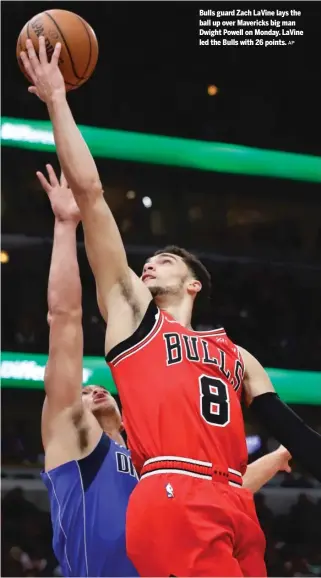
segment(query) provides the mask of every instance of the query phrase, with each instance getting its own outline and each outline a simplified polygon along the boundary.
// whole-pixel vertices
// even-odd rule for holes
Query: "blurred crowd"
[[[315,505],[304,492],[298,498],[297,503],[293,505],[288,514],[276,515],[266,504],[263,494],[258,493],[255,497],[257,511],[259,519],[267,540],[266,559],[268,575],[273,577],[280,576],[284,577],[301,576],[321,576],[321,526],[320,522],[321,510],[321,498]]]
[[[300,494],[297,502],[293,505],[288,514],[280,515],[275,514],[267,505],[263,494],[257,493],[256,498],[256,503],[259,519],[267,539],[266,560],[269,576],[297,577],[302,576],[321,577],[321,526],[320,522],[321,512],[321,498],[315,505],[305,493]],[[53,576],[61,576],[60,568],[53,554],[51,547],[52,534],[49,513],[40,510],[37,506],[26,499],[21,488],[17,487],[6,494],[2,501],[2,576],[46,577]]]
[[[1,575],[6,577],[13,576],[57,576],[61,575],[57,570],[58,564],[54,556],[51,545],[52,537],[50,514],[42,511],[34,504],[25,499],[22,489],[17,487],[6,494],[2,501],[2,570]]]

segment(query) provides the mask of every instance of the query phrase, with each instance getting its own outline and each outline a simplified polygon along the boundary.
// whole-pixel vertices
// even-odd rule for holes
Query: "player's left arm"
[[[274,475],[280,471],[291,472],[291,468],[288,461],[291,459],[291,454],[287,449],[280,445],[278,449],[258,459],[248,466],[245,474],[243,477],[243,486],[254,493],[260,490]]]
[[[83,344],[81,294],[81,283],[77,258],[76,231],[80,218],[80,213],[63,175],[60,184],[51,166],[47,165],[49,180],[39,171],[37,175],[44,189],[47,193],[55,216],[54,237],[48,285],[49,354],[45,374],[44,382],[46,396],[42,416],[42,439],[45,450],[52,436],[56,433],[53,426],[56,418],[63,411],[81,400]]]
[[[251,408],[256,414],[260,421],[275,438],[279,442],[287,448],[291,454],[293,458],[298,460],[311,474],[321,481],[321,436],[313,430],[294,412],[278,397],[266,371],[254,356],[244,349],[239,347],[245,366],[244,383],[243,381],[247,401]]]

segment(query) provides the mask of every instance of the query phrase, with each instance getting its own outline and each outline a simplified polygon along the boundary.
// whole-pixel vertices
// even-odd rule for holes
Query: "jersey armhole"
[[[98,443],[92,452],[87,456],[78,460],[77,461],[81,475],[84,489],[85,492],[89,488],[98,473],[103,462],[109,451],[111,443],[111,439],[103,432],[100,439]]]
[[[111,363],[117,359],[122,354],[131,349],[137,345],[147,337],[153,330],[157,322],[158,318],[159,310],[153,300],[152,300],[149,305],[143,318],[140,324],[131,336],[126,339],[112,348],[109,352],[105,357],[107,363]]]
[[[236,346],[238,354],[238,357],[241,363],[242,363],[243,369],[243,378],[244,380],[245,370],[245,364],[244,359],[241,353],[240,348],[237,344]]]

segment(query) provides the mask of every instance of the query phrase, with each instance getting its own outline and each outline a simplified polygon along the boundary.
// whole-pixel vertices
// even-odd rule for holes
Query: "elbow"
[[[49,283],[48,298],[48,309],[47,320],[49,327],[56,318],[75,318],[82,317],[82,303],[81,288],[77,287],[72,284],[70,286],[50,287]]]
[[[104,191],[101,183],[99,179],[92,180],[91,178],[87,180],[82,180],[81,184],[77,184],[73,186],[71,185],[74,194],[78,204],[93,204],[96,200],[104,196]]]
[[[66,322],[73,321],[81,323],[82,319],[82,308],[78,306],[76,307],[71,307],[55,306],[48,310],[47,320],[49,327],[51,327],[58,322]]]

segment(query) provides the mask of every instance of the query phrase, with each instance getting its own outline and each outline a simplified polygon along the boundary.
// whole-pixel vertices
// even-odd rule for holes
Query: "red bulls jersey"
[[[141,324],[132,336],[111,350],[106,359],[118,389],[123,408],[123,417],[134,464],[139,472],[147,459],[160,456],[177,456],[209,462],[225,468],[232,468],[244,474],[247,462],[247,451],[242,412],[240,402],[244,369],[243,362],[237,347],[231,342],[223,328],[211,331],[198,332],[185,328],[168,313],[160,310],[151,302]]]

